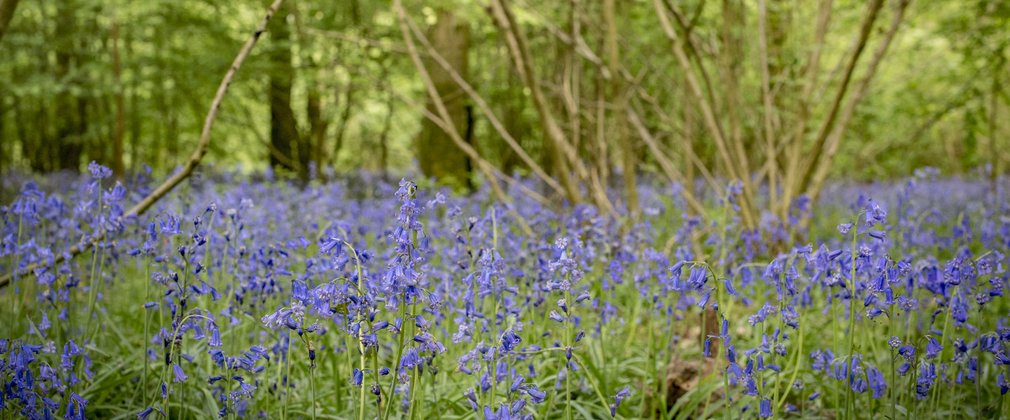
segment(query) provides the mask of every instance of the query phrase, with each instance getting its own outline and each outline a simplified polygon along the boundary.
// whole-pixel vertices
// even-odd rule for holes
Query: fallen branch
[[[267,25],[284,0],[275,0],[268,10],[264,18],[248,40],[244,44],[223,78],[212,101],[202,129],[198,145],[181,171],[177,172],[160,185],[135,205],[123,214],[122,218],[126,219],[141,215],[149,209],[160,199],[166,195],[190,175],[200,163],[209,148],[211,130],[218,113],[224,97],[235,75],[250,53],[253,47],[261,36],[266,30]],[[102,233],[87,241],[73,246],[55,258],[52,265],[56,265],[89,249],[105,239],[106,234]],[[51,265],[44,263],[36,263],[19,270],[15,268],[15,273],[5,275],[0,278],[0,289],[8,286],[15,275],[19,277],[33,273],[37,269]]]

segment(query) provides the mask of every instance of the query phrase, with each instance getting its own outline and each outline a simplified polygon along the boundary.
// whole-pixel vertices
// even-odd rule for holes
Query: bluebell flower
[[[927,345],[926,350],[925,359],[932,359],[939,355],[939,353],[943,350],[944,346],[939,343],[934,337],[930,337]]]
[[[759,416],[763,418],[771,417],[773,415],[772,410],[771,401],[768,399],[761,399],[759,406]]]
[[[173,363],[174,382],[179,383],[177,382],[182,382],[187,381],[188,377],[179,364],[175,363],[174,365]]]
[[[525,382],[525,378],[521,375],[516,375],[510,387],[510,392],[515,392],[519,390]]]
[[[88,164],[88,169],[90,174],[93,178],[100,179],[104,179],[112,176],[112,171],[108,168],[93,161]]]
[[[421,364],[422,360],[418,354],[417,349],[413,347],[410,347],[405,350],[401,360],[400,368],[405,370],[409,370]]]
[[[620,405],[623,400],[630,396],[630,389],[626,386],[616,393],[614,396],[614,403],[610,405],[610,412],[612,417],[616,417],[616,412]]]
[[[883,375],[879,370],[871,368],[867,370],[867,377],[872,393],[873,398],[878,399],[883,395],[887,388],[887,385]]]
[[[530,396],[531,400],[534,404],[539,404],[546,400],[546,393],[542,391],[535,387],[530,387],[526,389],[527,394]]]
[[[853,223],[842,223],[837,226],[837,230],[843,235],[844,235],[848,234],[853,225],[851,224]]]

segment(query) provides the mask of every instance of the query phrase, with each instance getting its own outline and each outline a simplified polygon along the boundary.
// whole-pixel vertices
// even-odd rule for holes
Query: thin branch
[[[847,126],[853,115],[856,107],[865,95],[873,79],[880,64],[886,55],[888,49],[903,21],[905,12],[911,0],[900,0],[897,6],[889,28],[875,51],[864,76],[859,83],[839,118],[839,122],[829,137],[821,165],[815,168],[809,186],[808,193],[811,199],[815,201],[831,168],[834,156],[837,152]]]
[[[767,9],[766,0],[758,0],[759,46],[759,52],[761,64],[761,84],[763,104],[763,115],[766,161],[769,196],[769,208],[774,209],[778,208],[777,167],[777,158],[775,136],[772,120],[772,114],[774,110],[770,88],[770,78],[767,33]]]
[[[814,148],[809,154],[810,158],[805,167],[805,172],[799,187],[799,192],[807,189],[814,174],[820,164],[827,141],[832,132],[844,99],[846,95],[857,64],[865,48],[875,22],[883,5],[883,0],[871,0],[867,14],[864,19],[853,51],[843,73],[842,79],[839,85],[826,117],[821,125],[815,140]]]
[[[523,82],[529,89],[536,109],[540,117],[541,124],[553,159],[558,166],[558,176],[567,193],[569,199],[573,204],[581,202],[581,195],[575,182],[568,171],[571,164],[582,179],[588,179],[588,172],[578,157],[575,149],[568,142],[561,128],[552,113],[535,74],[526,45],[525,39],[520,29],[516,25],[515,20],[504,0],[491,0],[492,17],[503,34],[512,59]]]
[[[645,142],[652,152],[661,169],[671,182],[677,183],[683,186],[684,197],[690,207],[699,214],[703,214],[705,209],[693,194],[693,189],[685,183],[683,176],[674,168],[674,164],[661,149],[653,136],[648,130],[633,110],[629,107],[627,111],[628,120],[631,124],[638,132],[640,137]]]
[[[799,105],[798,109],[799,117],[791,136],[783,140],[787,143],[785,172],[782,184],[783,196],[778,211],[780,217],[784,220],[789,210],[793,195],[799,193],[797,185],[801,162],[803,158],[802,151],[807,125],[811,114],[809,103],[818,80],[821,57],[832,14],[832,0],[820,0],[818,8],[818,15],[815,32],[815,37],[805,71],[806,78],[801,95],[798,99]]]
[[[690,91],[695,97],[702,112],[703,118],[715,142],[717,150],[724,163],[727,172],[732,179],[743,180],[745,189],[745,204],[741,212],[744,223],[747,227],[755,226],[755,221],[750,207],[752,203],[749,178],[749,174],[737,172],[737,163],[733,159],[724,137],[722,129],[716,117],[712,106],[705,96],[691,68],[690,60],[681,42],[668,17],[661,0],[654,0],[654,6],[662,28],[664,32],[670,41],[673,52],[681,66]]]

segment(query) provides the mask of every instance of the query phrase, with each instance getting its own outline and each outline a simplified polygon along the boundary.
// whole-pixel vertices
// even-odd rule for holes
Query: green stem
[[[86,345],[90,338],[90,331],[95,308],[100,280],[96,280],[96,271],[97,263],[100,257],[100,253],[102,249],[100,241],[93,244],[93,257],[91,270],[91,274],[89,278],[90,284],[88,314],[85,326],[84,335],[82,345]],[[98,207],[98,212],[101,213],[103,206],[103,196],[100,183],[99,182]],[[95,230],[96,234],[102,226],[98,226]],[[99,270],[98,275],[101,275],[101,270]]]
[[[403,351],[405,334],[404,330],[406,321],[406,309],[405,294],[401,294],[401,299],[399,311],[399,317],[401,321],[399,336],[400,336],[397,347],[396,355],[392,369],[389,390],[386,394],[388,398],[392,398],[396,383],[399,373],[398,373]],[[390,408],[393,404],[387,402],[386,407],[383,411],[383,420],[388,418]]]
[[[851,228],[852,232],[851,247],[850,253],[851,261],[849,294],[850,292],[849,305],[848,351],[847,354],[847,364],[851,365],[854,355],[854,342],[855,330],[856,308],[856,285],[857,243],[858,225],[859,217],[857,216],[855,222]],[[846,408],[850,407],[850,403],[854,404],[852,393],[847,390],[847,385],[843,387],[846,394]],[[855,412],[847,410],[850,414]],[[844,368],[848,371],[848,365]],[[850,371],[846,376],[851,375]]]
[[[15,262],[12,268],[12,274],[11,283],[9,287],[9,295],[11,299],[11,308],[9,325],[11,329],[11,337],[15,337],[17,333],[16,328],[18,311],[17,306],[19,300],[16,291],[16,285],[18,278],[20,262],[21,239],[22,235],[23,215],[19,214],[18,221],[18,229],[15,253]]]
[[[802,329],[803,323],[801,322],[798,329],[797,328],[798,341],[797,345],[798,347],[793,360],[793,371],[787,384],[786,385],[786,389],[776,405],[775,412],[779,412],[785,403],[792,389],[792,384],[795,382],[799,372],[800,365],[800,361],[803,351],[803,341],[804,337]]]
[[[943,359],[943,354],[946,353],[946,340],[949,323],[952,316],[952,309],[953,299],[955,298],[959,288],[959,285],[955,285],[947,304],[946,314],[944,318],[944,323],[940,340],[940,344],[944,347],[939,355],[938,365]],[[932,412],[936,413],[940,399],[939,395],[940,387],[939,384],[933,387],[932,406]],[[938,378],[938,383],[941,378]]]
[[[291,340],[290,339],[290,332],[287,332],[287,346],[285,347],[284,364],[285,373],[282,379],[282,383],[285,393],[282,414],[282,420],[286,420],[289,408],[291,382],[290,372],[291,368],[290,353]]]
[[[144,396],[144,402],[145,408],[148,404],[148,378],[149,360],[148,353],[150,349],[150,337],[149,333],[150,315],[146,307],[144,309],[144,332],[143,339],[145,344],[143,356],[144,364],[144,369],[142,378],[142,388]],[[150,274],[150,255],[147,255],[145,259],[145,306],[150,297],[150,285],[151,281]]]
[[[573,332],[572,319],[574,307],[574,302],[571,301],[571,283],[565,293],[565,302],[568,307],[568,313],[565,320],[566,328],[566,346],[571,348],[573,344]],[[565,362],[565,374],[566,410],[566,420],[572,420],[571,403],[571,371],[568,367],[567,353],[562,356]]]
[[[315,371],[314,360],[309,368],[310,397],[311,413],[311,419],[314,420],[316,419],[316,411],[315,392],[314,369]]]

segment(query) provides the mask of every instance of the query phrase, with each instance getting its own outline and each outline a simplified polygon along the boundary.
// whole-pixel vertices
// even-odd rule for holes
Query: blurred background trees
[[[867,180],[906,175],[927,164],[955,174],[989,165],[992,174],[1005,172],[1010,116],[1008,49],[1010,38],[1010,3],[998,0],[815,0],[570,0],[546,2],[523,0],[439,0],[294,2],[286,2],[226,98],[205,163],[256,170],[268,168],[306,181],[358,170],[399,173],[413,168],[461,189],[480,182],[512,183],[514,175],[539,179],[544,187],[533,194],[595,204],[605,211],[623,207],[636,212],[635,177],[666,178],[691,185],[741,179],[745,224],[757,224],[759,207],[783,216],[797,195],[816,194],[827,177]],[[161,175],[183,162],[197,138],[207,104],[234,51],[260,17],[266,1],[147,0],[59,0],[47,2],[0,1],[0,170],[77,171],[95,159],[124,174],[148,165]],[[619,199],[600,192],[608,185],[625,191]]]

